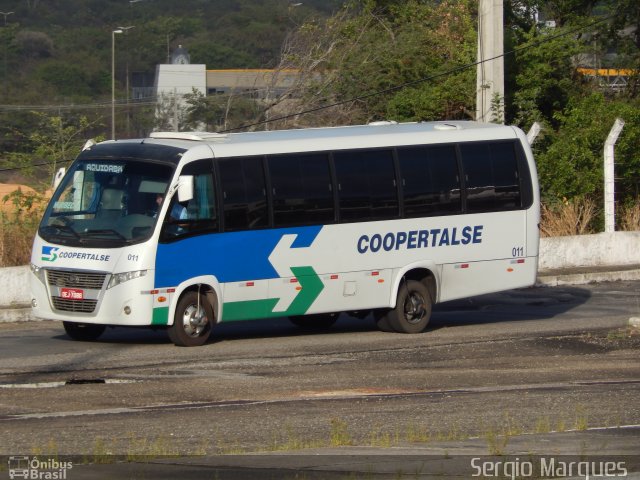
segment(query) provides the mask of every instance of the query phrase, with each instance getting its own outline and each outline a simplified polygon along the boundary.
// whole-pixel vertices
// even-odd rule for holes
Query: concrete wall
[[[613,233],[602,233],[590,235],[542,238],[540,245],[539,270],[543,271],[584,267],[599,267],[640,265],[640,232],[615,232]]]
[[[609,267],[613,269],[635,265],[640,269],[640,232],[617,232],[578,236],[543,238],[540,243],[539,269],[541,273],[565,269],[580,268],[595,268],[600,269]],[[30,301],[29,284],[29,266],[0,268],[0,322],[7,316],[12,317],[11,310],[15,313],[20,310],[21,319],[31,319],[29,305]]]
[[[29,284],[29,272],[30,270],[28,266],[22,266],[18,267],[0,268],[0,308],[7,308],[15,306],[24,306],[29,305],[30,301]]]

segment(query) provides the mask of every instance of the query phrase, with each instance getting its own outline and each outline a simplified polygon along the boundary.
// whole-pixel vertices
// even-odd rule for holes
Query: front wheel
[[[397,332],[404,333],[419,333],[425,330],[430,320],[432,308],[432,301],[427,287],[421,282],[413,280],[408,280],[400,286],[396,303],[396,307],[387,312],[386,320],[391,328]]]
[[[106,329],[106,325],[93,324],[79,323],[75,322],[63,321],[63,326],[67,335],[74,340],[85,341],[93,341],[98,339]]]
[[[177,306],[174,318],[174,323],[169,327],[168,332],[170,338],[176,346],[183,346],[187,347],[203,345],[208,339],[210,335],[214,319],[213,309],[206,297],[195,291],[187,291],[180,299]]]

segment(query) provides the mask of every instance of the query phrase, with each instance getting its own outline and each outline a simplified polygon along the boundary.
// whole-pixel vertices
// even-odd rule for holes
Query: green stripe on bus
[[[272,311],[280,299],[264,299],[262,300],[241,301],[233,302],[228,302],[223,304],[222,322],[230,321],[245,320],[272,317]],[[283,315],[280,311],[277,316],[281,316]]]
[[[228,302],[223,304],[222,322],[266,318],[271,318],[301,315],[305,314],[320,294],[324,288],[324,284],[311,266],[303,267],[291,267],[291,271],[298,280],[301,289],[292,302],[286,311],[272,312],[280,298],[274,298],[259,300]]]
[[[152,325],[168,325],[169,308],[167,307],[159,307],[153,309]]]

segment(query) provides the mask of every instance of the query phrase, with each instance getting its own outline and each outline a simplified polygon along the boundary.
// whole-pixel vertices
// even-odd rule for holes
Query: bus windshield
[[[171,166],[140,161],[110,160],[80,160],[74,164],[55,193],[45,213],[39,229],[40,236],[46,241],[72,246],[95,247],[117,247],[142,242],[150,237],[156,222],[157,213],[168,188],[173,171]]]

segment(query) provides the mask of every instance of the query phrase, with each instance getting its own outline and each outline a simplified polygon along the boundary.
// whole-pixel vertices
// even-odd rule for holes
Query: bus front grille
[[[88,289],[101,290],[103,286],[106,276],[104,273],[97,273],[77,271],[51,270],[47,268],[47,280],[50,286],[64,288],[71,288]]]
[[[107,275],[106,273],[101,273],[81,271],[47,269],[46,274],[47,282],[50,288],[51,302],[54,310],[65,312],[80,313],[93,313],[96,309],[98,301],[98,294],[103,289]],[[82,291],[80,298],[69,298],[64,295],[66,289],[78,291]]]
[[[93,313],[95,309],[97,304],[97,300],[68,300],[60,297],[54,296],[52,298],[52,302],[55,309],[61,311],[83,313]]]

